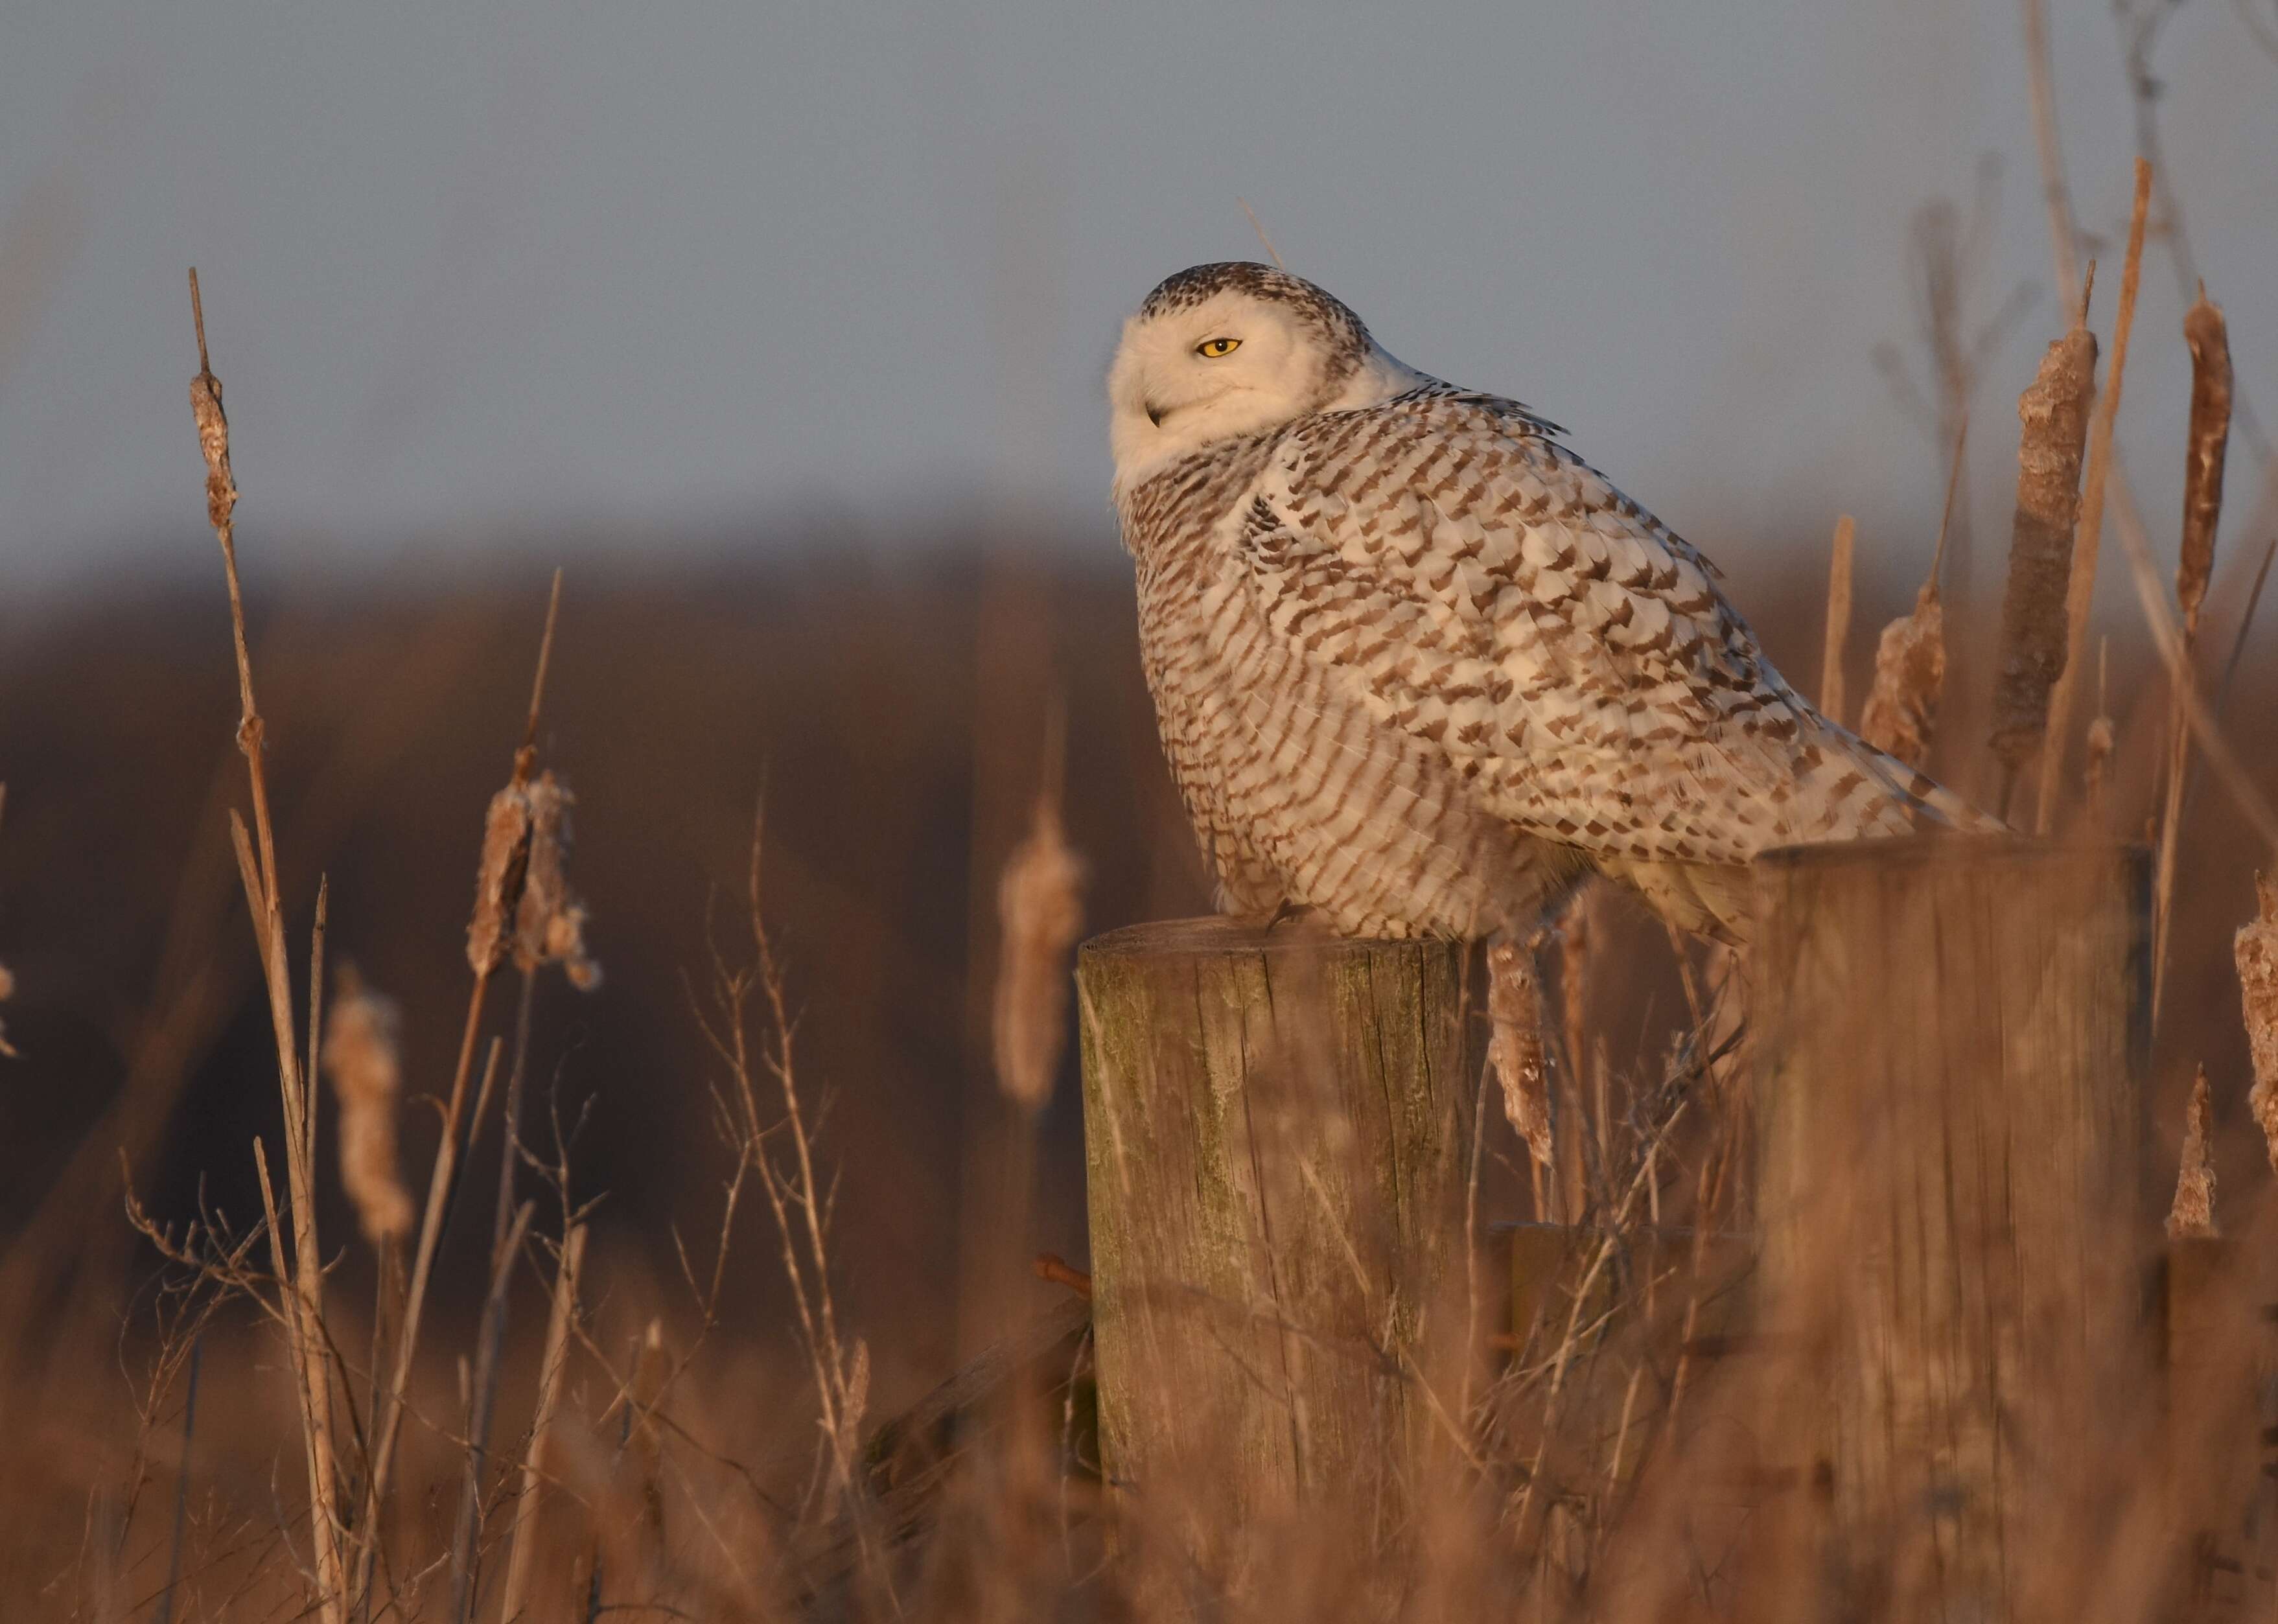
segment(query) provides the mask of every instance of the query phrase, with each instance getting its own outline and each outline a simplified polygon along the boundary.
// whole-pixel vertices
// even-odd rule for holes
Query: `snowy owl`
[[[1702,555],[1558,442],[1558,428],[1515,400],[1455,387],[1406,366],[1377,345],[1352,310],[1312,284],[1263,265],[1231,262],[1189,268],[1160,283],[1126,324],[1109,378],[1115,501],[1135,571],[1143,652],[1164,746],[1227,911],[1306,911],[1345,935],[1477,937],[1528,926],[1592,871],[1628,885],[1677,926],[1737,942],[1748,924],[1747,862],[1773,844],[1889,835],[1982,820],[1948,792],[1816,713],[1772,667]]]

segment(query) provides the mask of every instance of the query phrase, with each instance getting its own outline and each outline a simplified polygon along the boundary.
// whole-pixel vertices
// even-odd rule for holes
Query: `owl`
[[[1556,426],[1518,401],[1443,383],[1393,358],[1349,309],[1316,286],[1262,264],[1197,265],[1160,283],[1125,325],[1109,378],[1114,498],[1135,569],[1143,656],[1166,753],[1227,911],[1265,916],[1303,910],[1344,935],[1477,937],[1529,928],[1587,874],[1626,884],[1673,926],[1735,942],[1746,939],[1749,860],[1770,845],[1892,835],[1985,821],[1952,794],[1816,713],[1772,667],[1704,556],[1564,446]]]

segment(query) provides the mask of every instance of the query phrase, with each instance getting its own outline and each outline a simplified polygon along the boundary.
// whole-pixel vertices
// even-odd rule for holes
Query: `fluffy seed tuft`
[[[1008,858],[1000,879],[998,900],[1002,935],[992,1025],[996,1067],[1000,1087],[1007,1097],[1030,1112],[1041,1109],[1050,1097],[1063,1048],[1070,985],[1067,955],[1082,929],[1084,865],[1065,838],[1055,796],[1039,796],[1028,835]]]
[[[1922,767],[1930,749],[1945,672],[1942,604],[1934,582],[1923,586],[1912,613],[1892,622],[1883,630],[1877,648],[1875,679],[1861,718],[1860,736],[1910,766]]]
[[[415,1216],[412,1200],[403,1184],[399,1163],[396,1110],[401,1086],[399,1038],[401,1015],[394,1003],[368,987],[355,966],[344,964],[337,970],[320,1059],[340,1107],[339,1147],[342,1182],[368,1239],[376,1245],[401,1240],[409,1234]]]

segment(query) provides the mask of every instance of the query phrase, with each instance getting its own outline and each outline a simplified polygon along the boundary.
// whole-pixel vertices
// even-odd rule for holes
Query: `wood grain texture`
[[[1331,940],[1286,926],[1268,931],[1216,918],[1140,926],[1094,939],[1078,959],[1102,1456],[1112,1483],[1143,1499],[1150,1484],[1178,1479],[1180,1505],[1223,1533],[1271,1510],[1365,1502],[1380,1528],[1398,1517],[1403,1484],[1443,1438],[1420,1383],[1431,1380],[1453,1411],[1465,1330],[1463,1197],[1479,1053],[1467,1041],[1465,948],[1452,942]]]
[[[1779,1424],[1806,1442],[1834,1550],[1822,1570],[1970,1616],[2009,1617],[2028,1600],[2009,1594],[2006,1561],[2078,1482],[2114,1392],[2142,1378],[2141,1283],[2151,1238],[2143,1097],[2148,1045],[2149,861],[2139,849],[2054,846],[2011,837],[1950,838],[1777,850],[1755,866],[1758,957],[1753,971],[1763,1296],[1770,1328],[1796,1351],[1772,1398]]]

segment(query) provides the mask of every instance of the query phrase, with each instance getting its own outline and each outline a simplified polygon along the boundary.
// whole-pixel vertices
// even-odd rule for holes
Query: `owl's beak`
[[[1147,401],[1143,407],[1151,424],[1159,428],[1168,408],[1161,407],[1151,401]]]

